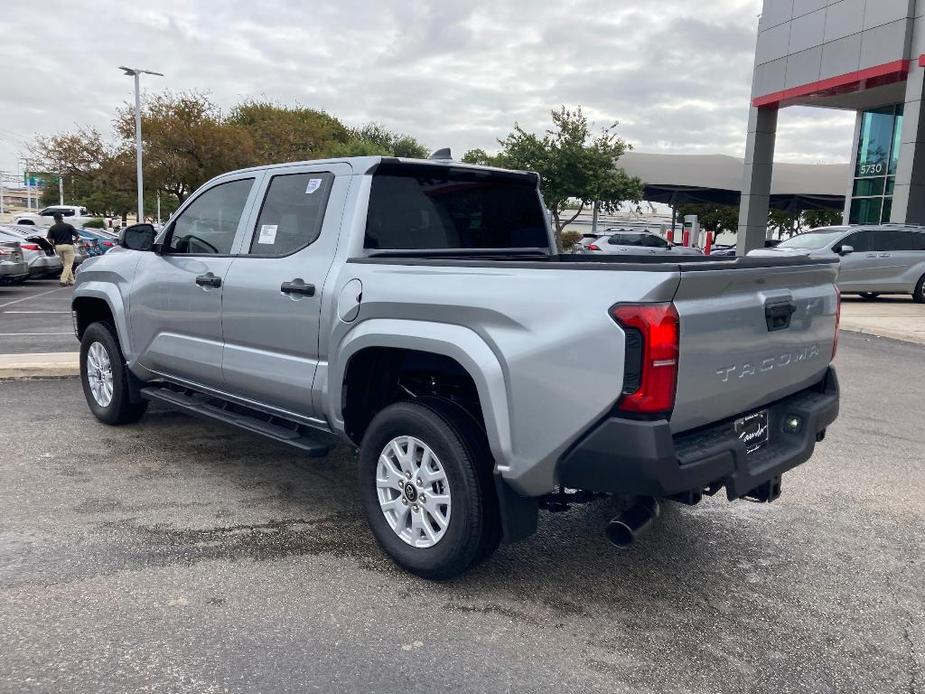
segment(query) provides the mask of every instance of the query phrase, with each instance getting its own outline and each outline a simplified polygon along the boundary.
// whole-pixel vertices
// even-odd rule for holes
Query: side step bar
[[[310,457],[323,457],[339,442],[335,436],[303,425],[191,390],[176,390],[168,387],[146,386],[140,390],[141,395],[148,400],[161,402],[194,416],[223,422],[241,429],[256,433],[302,450]]]

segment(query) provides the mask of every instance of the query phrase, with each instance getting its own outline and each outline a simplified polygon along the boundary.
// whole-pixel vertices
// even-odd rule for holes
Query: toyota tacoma
[[[699,256],[570,255],[558,253],[536,174],[461,164],[445,158],[426,160],[361,157],[250,168],[221,175],[189,197],[160,232],[145,223],[125,229],[114,252],[87,260],[79,274],[72,304],[85,400],[98,420],[114,425],[137,421],[151,401],[234,426],[322,457],[340,440],[359,448],[359,492],[374,538],[401,567],[434,580],[460,574],[498,548],[535,532],[538,513],[610,493],[636,499],[606,530],[612,542],[625,546],[652,520],[662,499],[691,504],[723,489],[729,500],[773,501],[781,492],[781,475],[808,459],[838,413],[838,385],[832,366],[838,331],[837,258],[714,258]]]

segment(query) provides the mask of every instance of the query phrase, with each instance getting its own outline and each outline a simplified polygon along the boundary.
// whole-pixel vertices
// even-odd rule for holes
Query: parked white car
[[[695,248],[672,244],[658,235],[646,230],[618,230],[608,229],[596,239],[591,235],[585,234],[575,247],[573,252],[586,254],[625,255],[691,255],[702,256],[702,251]]]
[[[96,217],[89,215],[86,207],[69,205],[54,205],[45,208],[37,213],[23,213],[14,217],[13,223],[17,224],[50,227],[54,222],[53,216],[57,213],[62,214],[66,221],[76,227],[80,227]]]

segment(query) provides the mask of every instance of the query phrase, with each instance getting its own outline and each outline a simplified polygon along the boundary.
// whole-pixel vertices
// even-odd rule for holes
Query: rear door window
[[[631,246],[638,246],[643,245],[641,236],[637,234],[625,233],[619,233],[611,236],[608,243],[612,245]]]
[[[875,250],[888,251],[902,251],[923,250],[922,241],[925,235],[911,231],[881,231],[876,233],[876,246]]]
[[[641,245],[649,247],[660,248],[665,248],[669,245],[665,240],[653,234],[646,234],[642,236],[642,241]]]
[[[259,215],[249,251],[250,255],[275,256],[286,256],[309,245],[317,239],[320,233],[334,175],[326,172],[276,175],[272,177]]]
[[[383,164],[372,177],[364,247],[371,249],[458,249],[549,248],[545,215],[540,203],[535,176],[431,165]]]

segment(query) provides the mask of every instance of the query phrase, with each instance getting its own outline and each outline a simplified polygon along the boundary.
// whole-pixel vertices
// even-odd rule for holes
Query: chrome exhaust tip
[[[658,501],[653,497],[640,497],[637,501],[622,513],[610,521],[605,530],[605,535],[611,544],[619,548],[627,548],[634,544],[639,536],[647,530],[659,515],[660,509]]]

